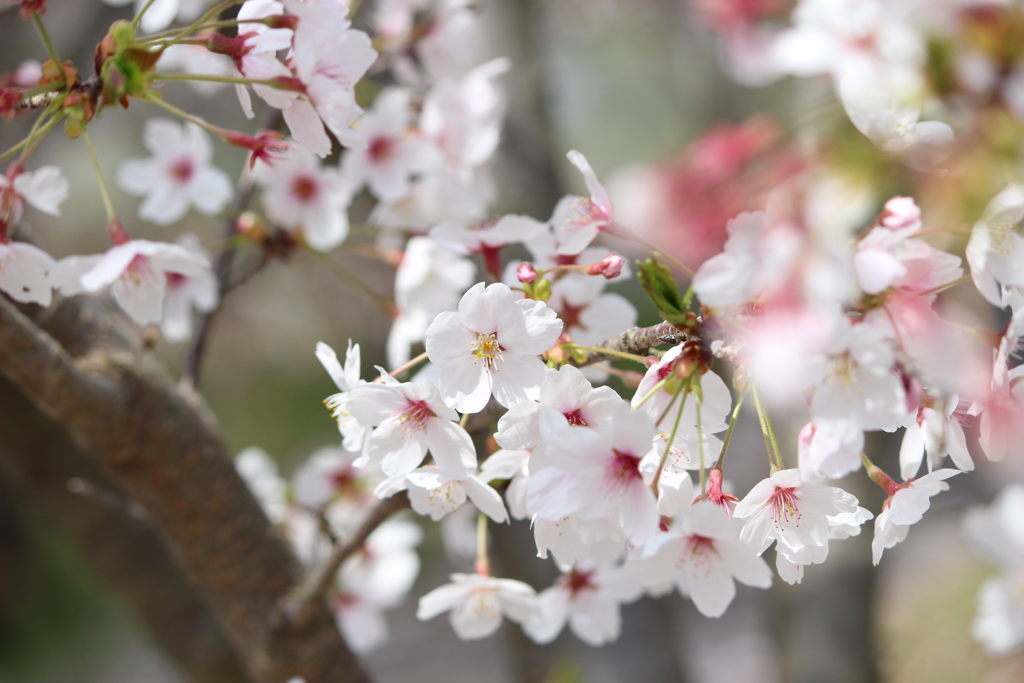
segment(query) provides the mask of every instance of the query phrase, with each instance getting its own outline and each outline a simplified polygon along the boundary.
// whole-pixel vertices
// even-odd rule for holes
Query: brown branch
[[[291,623],[270,630],[281,600],[301,578],[300,565],[285,543],[275,534],[260,507],[232,465],[231,457],[208,411],[196,394],[181,390],[158,363],[143,352],[134,336],[125,333],[115,322],[124,318],[108,313],[97,300],[81,298],[56,302],[34,322],[7,300],[0,298],[0,371],[46,416],[62,426],[80,449],[106,466],[119,486],[144,509],[149,522],[171,548],[188,577],[213,611],[250,675],[258,683],[278,683],[300,675],[307,683],[366,682],[367,676],[342,639],[327,608],[322,604],[301,628]]]
[[[346,560],[362,548],[370,535],[385,521],[394,514],[409,507],[409,498],[402,493],[378,502],[351,537],[333,547],[331,554],[323,564],[309,575],[305,583],[300,587],[282,603],[282,615],[292,620],[301,628],[323,602],[334,585],[337,574]]]
[[[625,331],[615,338],[594,345],[595,347],[632,354],[643,355],[651,349],[663,344],[676,344],[689,338],[672,324],[667,322],[662,322],[652,326],[643,328],[635,327]],[[583,366],[614,359],[615,355],[590,352],[582,363],[573,363],[574,365]]]

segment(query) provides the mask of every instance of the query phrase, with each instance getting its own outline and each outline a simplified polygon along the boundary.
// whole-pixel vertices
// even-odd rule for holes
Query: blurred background
[[[436,526],[426,524],[421,577],[407,602],[388,615],[392,641],[367,659],[380,682],[436,681],[485,683],[655,681],[1007,682],[1024,680],[1024,656],[988,658],[969,636],[977,587],[993,570],[970,552],[960,528],[964,508],[989,501],[1003,481],[1023,474],[976,457],[978,472],[957,479],[903,544],[887,552],[879,569],[870,567],[870,530],[834,546],[827,564],[809,567],[803,585],[759,591],[743,587],[723,619],[707,620],[676,593],[657,602],[645,599],[624,608],[623,637],[610,646],[594,650],[567,632],[551,645],[535,646],[508,622],[492,639],[470,643],[458,641],[444,617],[423,624],[414,619],[416,598],[446,581],[448,573],[471,569],[445,557]],[[698,263],[721,248],[725,221],[744,207],[744,201],[712,203],[687,147],[712,125],[748,123],[755,114],[792,122],[811,109],[834,109],[828,87],[783,81],[768,88],[744,89],[722,73],[715,40],[686,0],[479,0],[489,56],[509,56],[515,68],[502,79],[510,94],[508,121],[495,171],[499,196],[495,213],[523,213],[545,220],[562,194],[583,191],[581,178],[563,156],[569,148],[584,151],[600,177],[625,188],[615,199],[628,205],[635,164],[656,163],[678,170],[678,222],[710,226],[706,234],[662,235],[685,261]],[[362,345],[364,372],[383,361],[389,321],[366,295],[341,280],[316,257],[298,251],[283,262],[274,262],[224,301],[205,361],[202,390],[235,453],[253,444],[271,453],[287,476],[317,447],[338,443],[336,426],[321,401],[335,389],[312,353],[317,340],[343,350],[349,338]],[[0,466],[0,681],[15,683],[169,683],[187,680],[114,587],[107,584],[33,489]],[[32,238],[56,258],[106,249],[105,218],[84,144],[53,134],[38,153],[39,162],[59,165],[72,183],[62,219],[31,213]],[[130,16],[97,0],[50,0],[45,22],[62,57],[85,66],[112,21]],[[123,159],[145,156],[140,140],[144,120],[164,113],[134,102],[128,112],[110,112],[90,126],[108,179]],[[550,560],[532,559],[532,534],[521,522],[495,532],[495,571],[545,589],[557,574]],[[12,6],[0,11],[0,73],[10,72],[25,58],[46,59],[37,35]],[[735,437],[729,475],[735,491],[744,492],[765,474],[762,440],[754,421],[746,415]],[[165,86],[178,105],[225,127],[248,128],[231,92],[208,101],[180,83]],[[221,221],[192,214],[170,231],[135,220],[129,230],[135,236],[166,240],[188,229],[212,246],[222,239]],[[390,294],[394,273],[346,244],[331,256],[379,293]],[[842,484],[876,513],[884,496],[859,475]],[[898,437],[884,435],[868,446],[885,468],[894,471]],[[234,176],[245,163],[244,153],[218,144],[215,163]],[[25,135],[27,120],[0,123],[0,148],[5,149]],[[185,347],[157,342],[156,351],[176,373]],[[360,204],[354,206],[352,242],[372,242],[372,231],[358,225]],[[775,125],[760,117],[751,124],[751,135],[771,141]],[[138,200],[115,191],[119,214],[134,217]],[[795,459],[796,425],[788,425],[782,440]],[[96,494],[87,503],[115,507],[125,503]],[[639,287],[620,284],[619,292],[640,303]],[[648,307],[641,307],[641,325],[655,322]]]

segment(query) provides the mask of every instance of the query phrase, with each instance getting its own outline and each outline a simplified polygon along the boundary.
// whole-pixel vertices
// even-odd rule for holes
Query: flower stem
[[[490,576],[490,564],[487,549],[487,524],[488,520],[485,514],[478,512],[477,529],[477,539],[478,549],[475,564],[475,572],[482,576]]]
[[[677,434],[679,426],[689,392],[689,380],[682,383],[673,398],[674,401],[681,392],[683,396],[674,421],[672,430],[668,436],[665,449],[660,460],[652,485],[652,488],[657,498],[660,479],[675,438]]]
[[[424,352],[398,368],[390,372],[390,376],[395,377],[427,360],[427,353]]]
[[[165,49],[185,39],[186,36],[197,31],[208,21],[228,8],[236,4],[241,4],[245,0],[226,0],[209,10],[190,25],[180,30],[174,38],[169,42],[161,47]]]
[[[724,437],[722,449],[719,457],[716,463],[715,468],[721,469],[724,464],[724,459],[731,440],[732,435],[736,424],[741,407],[746,396],[746,392],[742,392],[739,396],[735,405],[725,437]]]
[[[701,492],[702,499],[707,497],[707,476],[705,464],[704,442],[702,430],[702,395],[699,391],[695,393],[695,399],[697,400],[696,419],[698,446],[698,458]]]
[[[131,24],[133,28],[137,28],[141,20],[145,14],[150,8],[156,0],[148,0],[146,4],[137,14],[134,18]]]
[[[283,90],[288,90],[286,86],[275,80],[261,79],[256,79],[228,76],[223,76],[203,74],[187,74],[159,73],[153,75],[153,81],[195,81],[214,82],[228,84],[257,85],[263,85]]]
[[[772,427],[770,420],[761,402],[756,386],[751,384],[751,393],[754,400],[770,461],[773,468],[781,469],[785,468],[778,450],[777,442]]]
[[[64,71],[61,66],[61,62],[59,57],[44,25],[38,13],[31,15],[35,25],[55,67],[61,75],[62,81],[66,81]],[[64,85],[70,88],[70,84],[65,82]]]
[[[643,406],[646,401],[650,399],[655,393],[663,388],[669,379],[667,378],[661,380],[645,394],[637,405],[633,408],[634,410],[638,409]]]
[[[112,222],[116,220],[116,215],[106,181],[101,169],[97,155],[90,135],[87,130],[83,129],[82,136],[86,144],[98,181],[102,198],[107,215],[108,222]]]

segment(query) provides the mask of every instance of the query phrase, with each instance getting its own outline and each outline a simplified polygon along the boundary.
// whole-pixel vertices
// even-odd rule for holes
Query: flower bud
[[[518,267],[516,272],[518,280],[522,283],[527,284],[533,283],[537,279],[538,274],[535,268],[531,263],[523,262]]]
[[[622,257],[616,254],[610,254],[600,261],[603,266],[601,273],[606,279],[612,279],[620,275],[625,261]]]
[[[885,205],[879,223],[884,227],[895,230],[909,227],[919,223],[921,219],[921,210],[911,197],[896,196],[888,200]]]

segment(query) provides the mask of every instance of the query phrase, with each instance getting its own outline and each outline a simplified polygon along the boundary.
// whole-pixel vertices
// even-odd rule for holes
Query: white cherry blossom
[[[256,180],[263,189],[262,202],[270,218],[282,226],[295,231],[301,231],[308,245],[319,251],[329,251],[344,241],[349,232],[348,208],[353,192],[334,167],[323,167],[314,154],[299,146],[291,145],[282,158],[270,166],[260,163],[256,171]]]
[[[452,582],[433,590],[420,599],[416,616],[420,620],[431,619],[444,612],[450,611],[450,622],[456,634],[463,640],[476,640],[492,635],[500,627],[502,615],[520,624],[526,624],[535,620],[540,612],[535,591],[528,585],[519,581],[475,574],[456,574],[450,576]]]
[[[521,299],[506,285],[498,282],[487,287],[479,282],[465,294],[459,304],[458,312],[442,312],[431,324],[426,333],[426,349],[429,359],[441,369],[440,383],[441,393],[447,403],[461,412],[477,412],[483,408],[492,394],[499,403],[509,408],[519,401],[537,398],[545,376],[545,366],[538,356],[554,346],[562,329],[562,323],[543,302]]]
[[[572,150],[567,154],[568,160],[583,174],[591,197],[569,195],[560,200],[554,211],[551,222],[553,226],[558,244],[558,253],[568,255],[577,254],[590,245],[597,237],[602,230],[608,231],[614,227],[613,208],[608,193],[598,179],[586,158],[578,151]]]
[[[961,473],[955,469],[940,469],[902,484],[893,484],[893,490],[883,505],[882,511],[875,519],[875,531],[872,543],[872,554],[873,564],[878,564],[885,549],[891,548],[906,538],[911,525],[921,520],[930,506],[930,498],[944,490],[948,490],[949,486],[944,480]]]
[[[183,218],[191,206],[205,215],[215,215],[224,208],[233,195],[232,183],[226,173],[211,165],[213,152],[209,135],[197,125],[187,122],[181,125],[169,119],[149,119],[144,127],[143,142],[152,156],[146,159],[128,159],[118,166],[117,181],[120,187],[130,194],[145,197],[139,208],[139,217],[160,225],[170,225]]]
[[[56,266],[56,261],[44,251],[33,245],[21,242],[4,241],[0,238],[0,289],[16,301],[23,303],[35,303],[45,307],[49,305],[52,299],[52,289],[51,276]]]
[[[461,478],[476,470],[476,453],[468,433],[456,423],[458,417],[454,410],[444,404],[435,383],[428,381],[421,384],[397,383],[364,384],[348,392],[345,408],[360,424],[377,426],[366,442],[365,453],[368,460],[380,462],[383,472],[390,477],[408,474],[420,465],[428,450],[442,471],[451,478]]]
[[[386,480],[377,487],[374,494],[381,498],[387,498],[401,491],[408,491],[409,500],[414,511],[423,516],[428,516],[434,521],[438,521],[462,507],[468,499],[479,510],[496,522],[503,523],[508,521],[508,515],[499,493],[476,474],[465,474],[458,477],[450,477],[434,466],[424,466],[406,474]]]
[[[11,233],[21,221],[26,204],[52,216],[60,216],[60,206],[68,197],[69,185],[59,168],[55,166],[46,166],[33,171],[23,171],[19,165],[11,165],[5,175],[0,176],[0,235],[9,238]]]
[[[188,340],[192,336],[193,326],[192,318],[193,310],[201,314],[208,313],[216,307],[219,299],[219,283],[211,269],[204,269],[193,275],[170,272],[167,276],[167,288],[163,306],[163,319],[161,323],[161,333],[169,342],[180,342]],[[209,253],[201,246],[197,237],[190,232],[179,237],[178,244],[193,253],[209,261]]]

